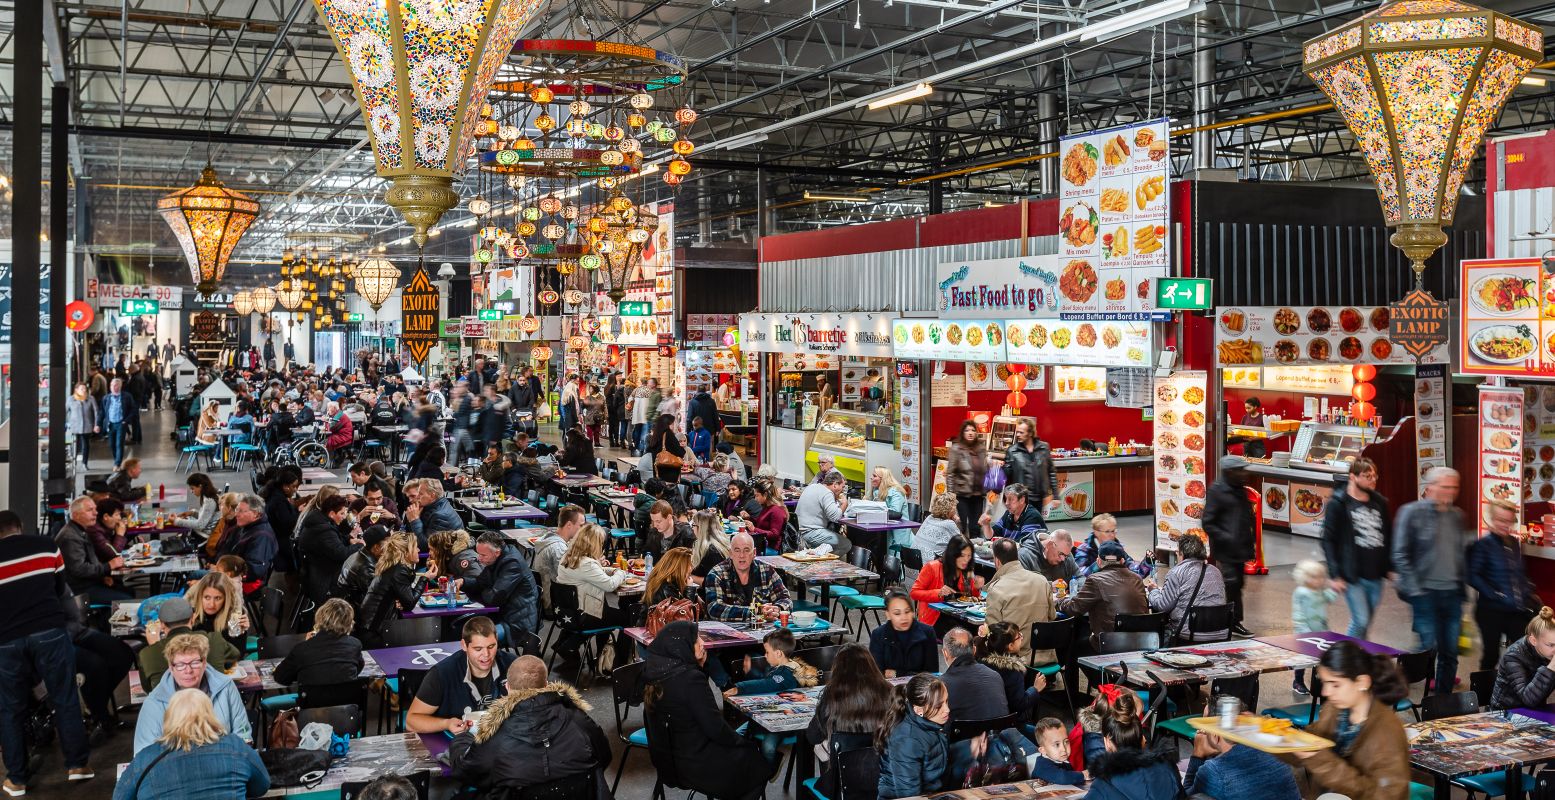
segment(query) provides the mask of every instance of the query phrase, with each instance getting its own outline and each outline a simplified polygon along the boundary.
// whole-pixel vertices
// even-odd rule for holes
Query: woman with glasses
[[[218,669],[208,664],[209,642],[203,634],[188,633],[176,636],[168,643],[164,652],[169,668],[159,684],[148,694],[138,718],[134,740],[134,750],[136,754],[163,738],[164,716],[174,694],[182,689],[197,689],[210,698],[217,719],[227,731],[246,742],[252,741],[251,726],[239,691],[233,680]]]

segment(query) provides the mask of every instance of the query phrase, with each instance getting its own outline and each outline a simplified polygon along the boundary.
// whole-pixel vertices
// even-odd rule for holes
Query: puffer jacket
[[[1034,443],[1034,449],[1029,451],[1013,442],[1005,453],[1003,468],[1006,476],[1006,483],[1020,483],[1026,486],[1028,499],[1039,510],[1043,508],[1046,500],[1053,496],[1058,485],[1055,464],[1051,456],[1050,447],[1046,442],[1039,440]]]
[[[1202,515],[1202,525],[1208,537],[1212,556],[1218,564],[1240,564],[1253,558],[1254,513],[1244,485],[1231,485],[1223,476],[1211,484],[1208,490]]]
[[[949,444],[946,473],[946,484],[949,491],[959,496],[980,495],[983,490],[983,483],[988,467],[986,447],[981,438],[969,446],[958,437]]]
[[[1171,757],[1135,749],[1125,749],[1101,754],[1090,763],[1092,781],[1086,796],[1087,800],[1138,800],[1144,798],[1152,800],[1175,800],[1184,796],[1175,762]]]
[[[1555,671],[1550,671],[1548,659],[1541,658],[1525,636],[1507,648],[1498,663],[1491,701],[1492,708],[1499,710],[1540,707],[1548,703],[1551,694],[1555,692]]]
[[[514,691],[493,703],[485,713],[476,731],[461,733],[448,745],[449,765],[454,776],[477,788],[487,797],[493,792],[514,791],[603,769],[611,760],[611,746],[602,728],[589,717],[590,706],[572,686],[553,681],[540,688]],[[596,782],[600,800],[611,796],[602,776]]]
[[[302,560],[303,588],[307,596],[318,605],[328,599],[335,581],[348,557],[361,546],[348,544],[348,534],[326,514],[316,509],[308,513],[301,521],[301,528],[296,540],[296,548]]]
[[[927,720],[909,708],[905,716],[893,729],[889,737],[885,753],[881,756],[878,795],[881,800],[892,800],[936,792],[943,787],[948,756],[947,736],[942,726]]]
[[[1116,615],[1121,614],[1142,614],[1150,611],[1142,579],[1120,562],[1109,562],[1085,580],[1078,592],[1060,601],[1057,611],[1071,615],[1089,614],[1089,623],[1093,634],[1111,632],[1116,629]]]
[[[1522,613],[1539,608],[1542,604],[1535,587],[1527,575],[1526,564],[1518,543],[1515,539],[1509,541],[1498,535],[1492,534],[1480,538],[1468,547],[1465,568],[1467,581],[1478,593],[1478,605],[1499,611]]]
[[[506,545],[496,561],[482,569],[473,585],[467,583],[464,588],[472,599],[500,609],[496,620],[518,629],[534,632],[539,631],[539,587],[526,559],[512,544]]]
[[[374,576],[369,584],[356,618],[356,636],[367,645],[376,646],[381,642],[390,622],[397,617],[396,611],[414,609],[419,599],[420,582],[410,566],[402,563],[394,565]]]

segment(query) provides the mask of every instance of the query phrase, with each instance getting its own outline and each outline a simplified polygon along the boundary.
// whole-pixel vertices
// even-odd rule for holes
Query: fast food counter
[[[1054,460],[1059,482],[1056,493],[1060,501],[1060,507],[1044,515],[1050,520],[1087,519],[1099,513],[1125,513],[1148,512],[1153,508],[1154,488],[1153,458],[1149,455],[1060,455],[1056,453]],[[947,447],[933,448],[932,454],[938,463],[947,458]],[[1002,462],[1002,451],[990,454],[995,463]]]
[[[1407,417],[1397,425],[1378,428],[1307,422],[1296,432],[1290,453],[1277,453],[1271,459],[1249,459],[1249,487],[1259,490],[1265,530],[1285,530],[1300,535],[1320,537],[1328,498],[1347,482],[1349,465],[1358,457],[1369,458],[1378,465],[1378,490],[1384,497],[1409,499],[1417,496],[1415,418]]]

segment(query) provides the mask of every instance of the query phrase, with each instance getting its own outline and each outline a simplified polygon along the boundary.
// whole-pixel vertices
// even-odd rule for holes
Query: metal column
[[[43,3],[21,2],[14,4],[15,19],[13,53],[13,169],[12,282],[11,403],[8,487],[10,508],[19,515],[26,531],[35,531],[39,516],[40,478],[37,430],[39,412],[40,354],[40,252],[42,165],[42,139]],[[51,420],[53,426],[63,426],[63,417]]]
[[[51,97],[51,179],[49,195],[50,207],[50,277],[49,313],[50,327],[49,358],[49,439],[48,480],[52,482],[66,479],[65,402],[70,389],[66,360],[68,333],[64,326],[70,277],[74,268],[68,256],[70,233],[68,202],[69,198],[69,131],[70,93],[68,84],[54,83]]]
[[[768,187],[768,171],[763,167],[758,166],[756,172],[756,211],[757,223],[756,234],[758,241],[762,238],[773,234],[772,225],[770,216],[770,195]]]
[[[1214,103],[1213,83],[1216,63],[1215,48],[1206,37],[1208,20],[1201,18],[1195,30],[1195,49],[1193,79],[1194,83],[1194,126],[1200,128],[1212,123],[1211,109]],[[1192,136],[1194,170],[1213,169],[1215,165],[1214,144],[1215,132],[1201,130]]]

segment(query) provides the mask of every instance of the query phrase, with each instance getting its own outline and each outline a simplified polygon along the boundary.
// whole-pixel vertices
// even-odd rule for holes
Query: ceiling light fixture
[[[813,192],[806,190],[802,198],[809,201],[824,202],[829,201],[833,202],[866,203],[872,202],[872,198],[862,195]]]
[[[867,104],[869,110],[876,110],[880,108],[925,97],[934,93],[934,89],[929,83],[919,83],[914,86],[872,101]]]
[[[1548,82],[1546,78],[1529,75],[1531,76],[1526,76],[1521,79],[1521,84],[1527,86],[1543,87],[1547,85]]]
[[[1162,2],[1109,18],[1086,26],[1079,31],[1081,41],[1107,41],[1137,30],[1174,20],[1182,16],[1198,14],[1205,10],[1205,4],[1200,0],[1167,0]]]

